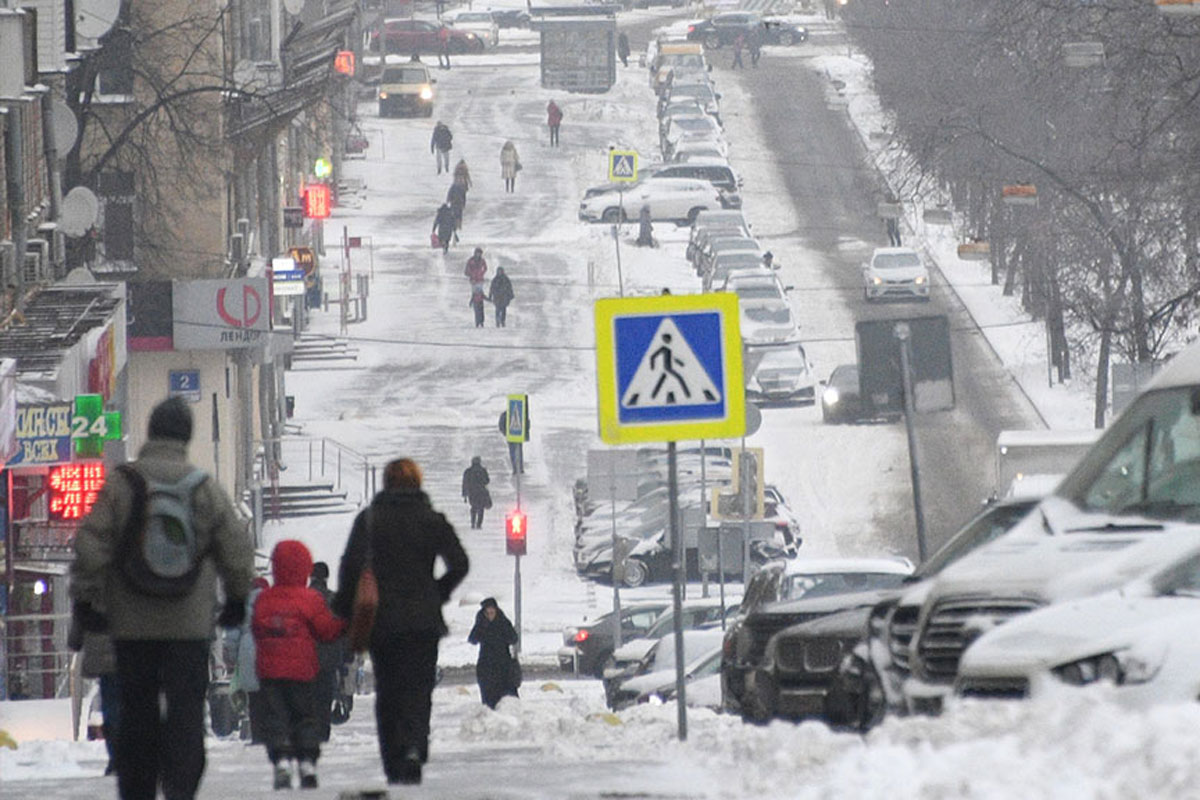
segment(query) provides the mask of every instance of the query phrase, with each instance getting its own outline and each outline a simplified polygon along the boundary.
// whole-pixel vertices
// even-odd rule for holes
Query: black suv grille
[[[887,644],[892,661],[895,667],[906,672],[910,672],[910,650],[912,639],[916,629],[920,610],[920,606],[899,606],[892,613],[888,623]]]
[[[744,635],[748,638],[748,646],[744,652],[743,661],[756,664],[760,663],[765,651],[768,640],[776,633],[786,627],[810,620],[821,615],[815,614],[796,614],[792,615],[772,614],[763,614],[749,616],[744,623],[745,629]]]
[[[971,599],[961,598],[944,600],[934,607],[921,632],[917,645],[917,650],[924,676],[933,681],[951,682],[956,675],[962,653],[975,635],[973,621],[977,620],[982,631],[1001,624],[1038,606],[1035,601],[1021,598],[985,598]]]

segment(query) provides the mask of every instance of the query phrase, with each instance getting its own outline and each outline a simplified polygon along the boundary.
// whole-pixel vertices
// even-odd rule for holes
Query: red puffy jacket
[[[272,556],[272,566],[275,583],[259,595],[254,605],[252,628],[257,650],[256,663],[258,676],[263,679],[315,680],[319,669],[316,640],[331,641],[341,634],[345,625],[344,621],[332,615],[320,594],[306,585],[313,566],[311,554],[303,543],[292,539],[277,543]]]

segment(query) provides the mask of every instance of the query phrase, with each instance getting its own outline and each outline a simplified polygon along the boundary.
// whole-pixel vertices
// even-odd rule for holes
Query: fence
[[[377,490],[377,467],[364,455],[334,440],[324,437],[299,437],[290,436],[266,440],[260,443],[256,478],[264,486],[276,490],[281,486],[329,481],[336,490],[347,492],[347,500],[361,505],[371,499]],[[270,475],[261,456],[267,446],[274,448],[275,462],[280,465],[278,474]]]

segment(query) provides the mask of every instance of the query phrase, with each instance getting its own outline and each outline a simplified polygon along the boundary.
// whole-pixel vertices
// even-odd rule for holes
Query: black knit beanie
[[[169,439],[187,443],[192,439],[193,420],[192,413],[186,401],[179,397],[171,397],[158,404],[153,410],[150,417],[148,429],[149,439]]]

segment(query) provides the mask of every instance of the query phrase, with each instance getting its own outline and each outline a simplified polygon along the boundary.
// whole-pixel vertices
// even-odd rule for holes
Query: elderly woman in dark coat
[[[480,646],[476,672],[482,702],[494,709],[503,696],[519,696],[513,680],[514,661],[509,648],[517,642],[517,634],[512,624],[499,608],[495,599],[489,597],[482,602],[473,627],[468,638],[469,642]]]

